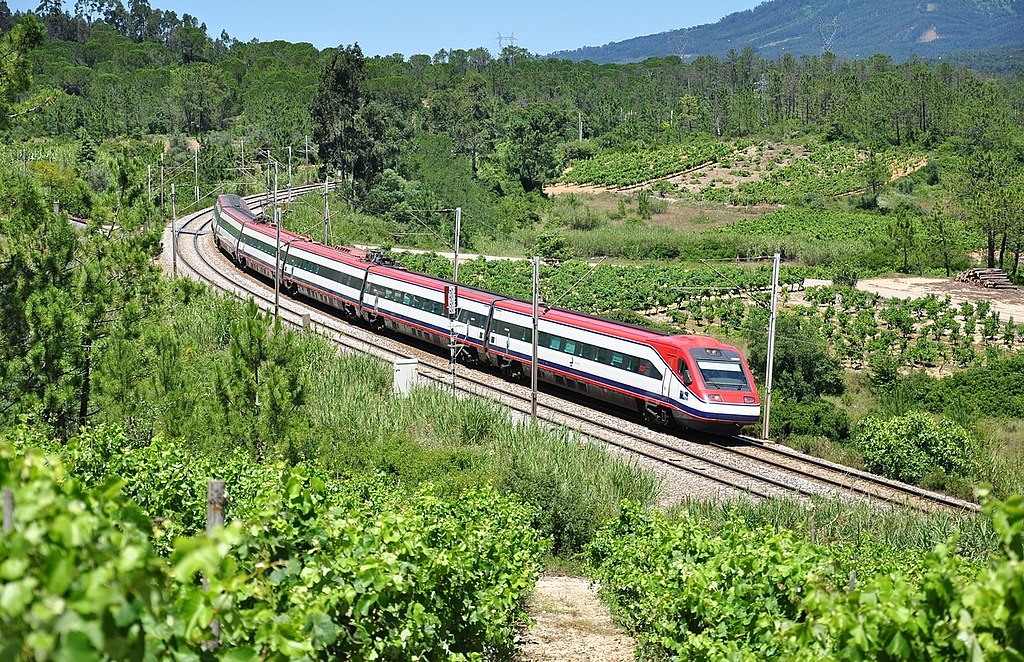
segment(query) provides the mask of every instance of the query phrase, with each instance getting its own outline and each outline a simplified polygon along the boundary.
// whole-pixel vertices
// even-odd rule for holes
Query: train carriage
[[[289,244],[284,261],[284,280],[288,289],[341,310],[351,319],[357,316],[369,264],[364,261],[362,252],[344,251],[306,240],[299,240]]]

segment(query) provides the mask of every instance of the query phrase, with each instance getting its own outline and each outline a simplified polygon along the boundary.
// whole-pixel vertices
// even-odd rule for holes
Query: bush
[[[905,415],[893,417],[885,421],[872,415],[861,420],[853,438],[863,454],[865,467],[869,470],[897,480],[913,483],[919,482],[932,471],[939,469],[953,475],[965,477],[971,474],[977,466],[977,444],[965,429],[945,418],[937,420],[922,412],[911,412]]]
[[[810,435],[821,436],[834,440],[846,439],[849,435],[851,425],[849,417],[845,412],[829,401],[819,399],[803,402],[780,398],[772,412],[771,421],[772,434],[784,437],[795,435]]]

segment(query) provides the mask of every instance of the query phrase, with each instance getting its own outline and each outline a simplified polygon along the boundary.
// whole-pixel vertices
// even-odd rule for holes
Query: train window
[[[561,350],[563,338],[556,336],[550,336],[549,348],[556,350]]]
[[[579,346],[578,356],[584,359],[590,359],[593,347],[585,343],[581,343]]]
[[[577,345],[576,341],[568,339],[565,339],[564,344],[564,351],[569,354],[576,354]]]
[[[683,359],[678,359],[678,372],[682,379],[684,384],[688,386],[692,385],[692,376],[689,367]]]
[[[706,387],[718,390],[741,391],[750,391],[751,389],[738,354],[732,350],[706,349],[695,348],[691,352]]]
[[[621,353],[617,352],[611,352],[611,359],[610,364],[614,367],[622,367],[624,362],[624,357]]]
[[[639,359],[638,372],[642,375],[660,380],[663,377],[661,372],[649,359]]]

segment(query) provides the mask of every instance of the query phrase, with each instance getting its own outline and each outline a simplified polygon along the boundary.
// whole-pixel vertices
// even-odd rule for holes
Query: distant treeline
[[[624,143],[676,141],[696,131],[726,137],[813,131],[873,148],[889,145],[926,144],[963,134],[973,139],[992,122],[1008,128],[1022,125],[1024,94],[1019,74],[984,79],[963,66],[912,60],[898,65],[882,54],[863,60],[841,60],[830,54],[764,60],[749,49],[729,52],[723,59],[708,56],[686,63],[673,56],[623,66],[541,59],[518,47],[507,47],[495,58],[486,48],[367,58],[360,92],[397,111],[392,117],[414,131],[425,130],[450,136],[459,152],[475,156],[489,154],[508,133],[510,118],[535,103],[558,113],[559,138],[570,143],[579,130],[598,147]],[[49,43],[34,52],[33,100],[41,108],[17,129],[26,135],[88,135],[94,138],[180,132],[193,135],[226,129],[272,147],[303,144],[303,137],[312,133],[310,109],[322,71],[333,49],[320,51],[308,44],[239,42],[224,32],[212,39],[196,17],[151,8],[147,2],[130,2],[127,10],[119,0],[79,2],[70,14],[59,0],[43,0],[35,13],[47,27]],[[0,3],[0,29],[8,30],[20,16]]]

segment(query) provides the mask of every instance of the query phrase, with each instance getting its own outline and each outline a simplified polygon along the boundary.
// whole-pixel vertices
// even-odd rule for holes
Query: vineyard
[[[952,369],[984,364],[1005,353],[1024,347],[1024,324],[1012,319],[1004,319],[985,301],[955,305],[949,297],[928,296],[918,299],[884,299],[874,294],[847,287],[812,287],[802,294],[803,303],[786,306],[786,310],[807,320],[816,334],[851,367],[862,368],[879,356],[898,362],[897,367]],[[678,333],[736,333],[747,326],[764,322],[771,281],[770,265],[738,266],[727,264],[701,268],[687,268],[654,263],[641,266],[592,265],[571,261],[541,269],[541,297],[547,304],[640,323]],[[486,261],[481,259],[460,264],[460,282],[525,299],[532,297],[532,268],[527,261]],[[396,259],[406,268],[451,278],[451,260],[435,255],[395,253]],[[802,267],[783,267],[779,281],[788,290],[796,289],[815,271]],[[845,236],[856,237],[864,228],[855,227]]]
[[[157,439],[149,447],[131,448],[116,430],[97,430],[64,449],[24,432],[0,444],[0,483],[13,489],[14,527],[0,539],[4,586],[0,603],[0,657],[48,659],[203,657],[209,649],[232,659],[344,658],[349,659],[481,659],[483,654],[510,650],[513,623],[520,617],[522,602],[538,576],[544,544],[532,525],[533,511],[484,487],[445,499],[424,490],[402,500],[384,478],[329,480],[306,468],[260,463],[240,455],[215,463],[195,457],[187,448]],[[214,475],[225,477],[230,497],[227,526],[208,537],[199,536],[205,511],[204,479]],[[40,445],[64,457],[45,454]]]
[[[1001,544],[991,564],[981,565],[956,556],[946,544],[925,555],[900,554],[869,544],[821,546],[790,531],[750,524],[737,517],[715,530],[683,511],[672,522],[663,515],[628,507],[600,533],[588,550],[591,565],[621,624],[638,639],[638,657],[645,659],[858,659],[862,660],[979,659],[1020,659],[1024,632],[1020,618],[1024,588],[1024,503],[1019,495],[1006,502],[989,502],[986,508]]]
[[[728,153],[729,146],[717,140],[705,139],[689,142],[679,146],[648,149],[631,146],[617,148],[597,155],[590,159],[574,163],[563,176],[561,182],[623,187],[685,171],[719,159]]]
[[[832,198],[865,189],[865,155],[847,144],[810,141],[804,144],[775,148],[764,143],[705,141],[688,143],[682,146],[653,149],[635,147],[627,150],[620,147],[574,163],[560,181],[567,183],[628,187],[675,175],[658,188],[671,194],[685,191],[696,199],[740,205],[783,204],[800,204],[820,198]],[[919,162],[920,156],[890,151],[875,157],[886,174],[905,173],[913,168],[907,164]]]

